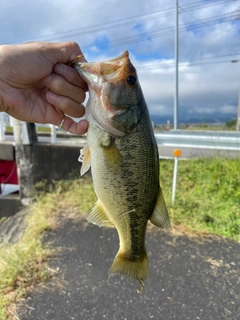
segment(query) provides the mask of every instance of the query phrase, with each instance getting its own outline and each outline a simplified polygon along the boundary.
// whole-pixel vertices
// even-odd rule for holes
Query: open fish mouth
[[[84,57],[82,55],[78,57],[71,63],[72,67],[78,71],[82,77],[88,84],[90,86],[97,92],[98,86],[102,86],[103,80],[109,81],[114,80],[115,84],[118,78],[119,82],[123,78],[128,76],[130,71],[129,68],[130,63],[129,54],[126,49],[120,56],[106,61],[100,62],[89,62],[83,61]],[[131,70],[135,72],[134,68],[131,64],[133,70]]]

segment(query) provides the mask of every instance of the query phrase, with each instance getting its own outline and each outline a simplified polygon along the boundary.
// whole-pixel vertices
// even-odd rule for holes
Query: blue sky
[[[115,57],[128,48],[133,63],[137,68],[142,88],[151,113],[163,118],[172,117],[174,96],[174,39],[175,17],[175,0],[150,0],[146,1],[130,0],[93,0],[89,1],[83,0],[33,0],[1,0],[0,23],[0,44],[14,44],[29,41],[77,41],[88,61],[100,61]],[[220,0],[216,1],[186,0],[179,0],[179,114],[182,119],[194,117],[204,118],[204,115],[217,119],[223,116],[227,119],[236,117],[237,113],[238,93],[240,89],[240,0]],[[238,63],[232,63],[231,60],[238,60]]]

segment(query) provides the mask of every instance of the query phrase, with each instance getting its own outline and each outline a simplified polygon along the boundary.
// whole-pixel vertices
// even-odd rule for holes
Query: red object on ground
[[[18,185],[17,166],[15,161],[1,160],[0,161],[0,183],[3,184],[14,184]],[[0,187],[0,195],[1,193],[1,185]]]

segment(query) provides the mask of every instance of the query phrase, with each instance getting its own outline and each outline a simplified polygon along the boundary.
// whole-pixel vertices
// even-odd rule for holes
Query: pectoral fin
[[[151,223],[152,223],[156,226],[162,228],[169,228],[171,225],[167,209],[163,195],[161,187],[159,189],[158,197],[155,206],[154,211],[150,218]]]
[[[100,202],[98,200],[91,212],[87,219],[88,221],[89,222],[97,225],[100,227],[104,226],[109,227],[114,227],[113,223],[111,222],[104,211],[104,210]]]
[[[90,151],[88,145],[87,145],[82,149],[80,151],[80,155],[78,159],[78,160],[83,163],[82,164],[81,170],[80,172],[81,176],[85,174],[89,169],[91,165]]]

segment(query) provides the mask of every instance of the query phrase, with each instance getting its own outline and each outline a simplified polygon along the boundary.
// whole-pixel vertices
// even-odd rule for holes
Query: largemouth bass
[[[145,280],[148,276],[148,262],[145,244],[145,237],[148,220],[158,227],[165,228],[170,227],[170,222],[162,191],[159,182],[159,159],[158,150],[148,110],[139,82],[136,71],[129,58],[129,54],[126,50],[122,55],[114,59],[102,62],[94,63],[75,61],[72,65],[87,83],[89,88],[89,98],[86,108],[86,118],[90,124],[87,135],[87,145],[81,152],[80,159],[82,163],[81,171],[82,175],[91,167],[95,192],[98,198],[97,202],[87,220],[99,226],[112,226],[117,228],[120,244],[119,250],[109,271],[109,275],[117,273],[123,274],[139,281],[143,290]]]

